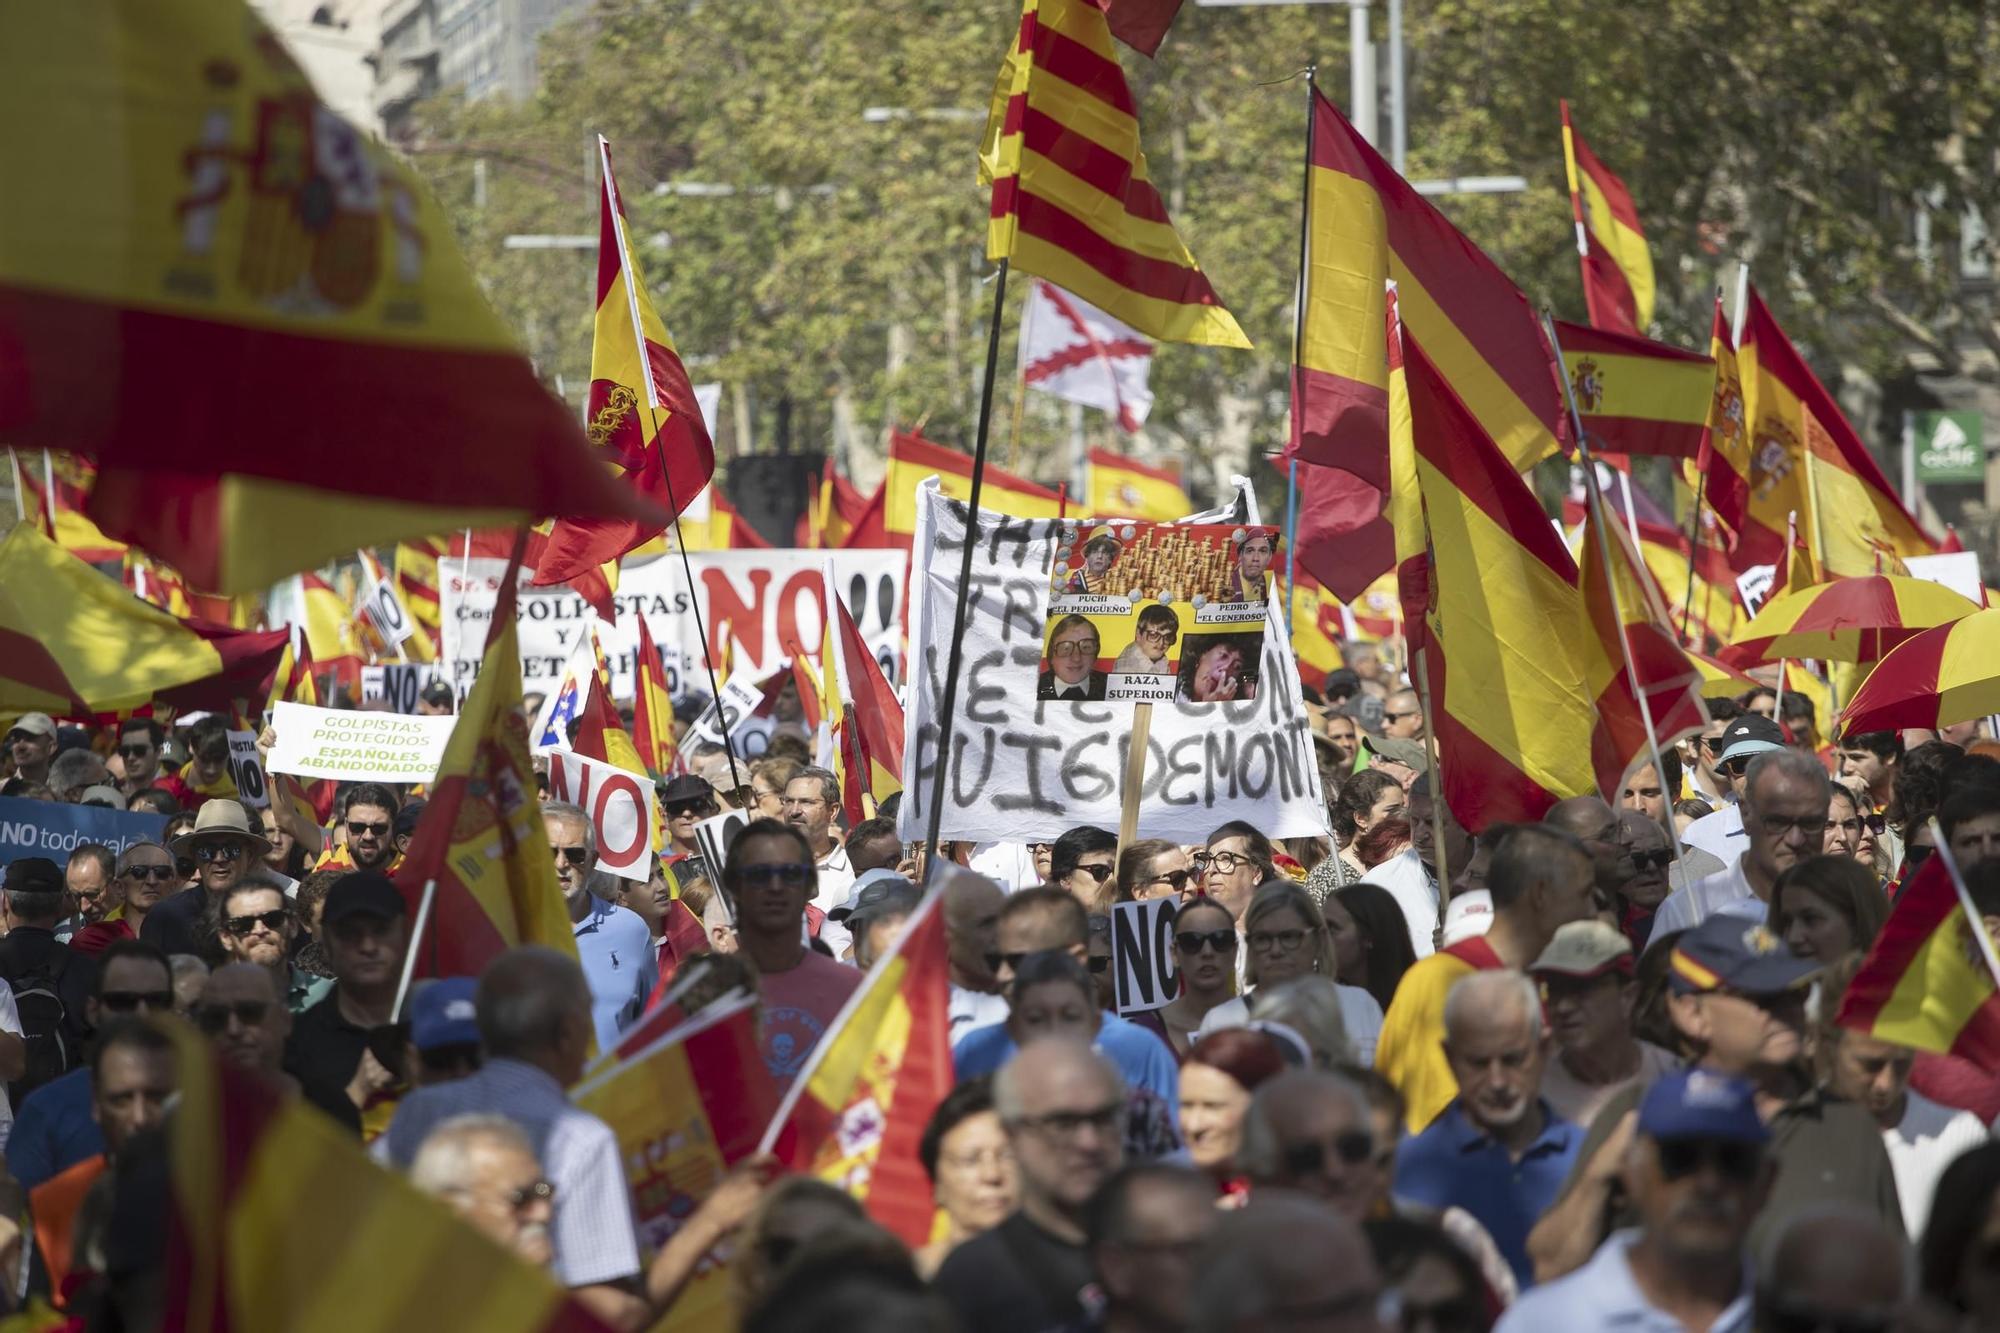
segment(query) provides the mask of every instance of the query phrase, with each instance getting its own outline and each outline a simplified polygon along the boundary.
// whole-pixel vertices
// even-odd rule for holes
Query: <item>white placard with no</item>
[[[642,882],[650,878],[652,836],[657,814],[656,790],[651,782],[610,764],[563,749],[549,753],[549,798],[576,804],[590,816],[599,853],[596,868],[612,875]]]
[[[241,800],[257,810],[268,808],[270,803],[265,776],[258,754],[256,732],[231,730],[227,734],[230,752],[229,764],[231,776]]]
[[[276,707],[274,725],[276,741],[266,763],[267,771],[314,778],[393,783],[430,782],[435,776],[457,719],[453,716],[411,716],[385,712],[328,709],[281,701]]]
[[[372,588],[363,603],[363,610],[388,647],[394,649],[410,637],[414,631],[414,626],[395,589],[393,582],[385,577]]]
[[[1113,904],[1111,916],[1112,966],[1116,1011],[1122,1015],[1157,1009],[1169,1003],[1180,991],[1173,951],[1173,934],[1180,904],[1174,897]]]

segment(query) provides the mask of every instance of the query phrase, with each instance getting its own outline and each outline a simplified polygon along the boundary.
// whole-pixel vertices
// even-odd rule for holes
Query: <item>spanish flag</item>
[[[1019,30],[996,79],[980,154],[980,183],[991,186],[988,257],[1047,280],[1144,333],[1164,341],[1247,348],[1251,345],[1178,235],[1152,182],[1139,141],[1138,111],[1119,62],[1103,7],[1091,0],[1023,0]]]
[[[821,653],[824,703],[836,731],[844,732],[835,745],[835,765],[846,768],[851,754],[862,771],[855,775],[854,785],[865,792],[875,808],[902,787],[906,713],[839,594],[830,560],[823,570],[823,595],[827,610]]]
[[[1574,130],[1567,100],[1560,103],[1567,181],[1571,199],[1587,309],[1592,327],[1609,332],[1639,336],[1651,324],[1655,297],[1655,278],[1650,254],[1636,209],[1624,183],[1605,167]]]
[[[942,494],[961,501],[970,499],[973,461],[970,456],[906,432],[896,432],[891,439],[884,485],[885,507],[884,528],[890,544],[908,547],[915,530],[917,485],[927,477],[938,475]],[[989,464],[985,467],[981,503],[989,509],[1022,517],[1058,517],[1062,498],[1055,492]]]
[[[1737,352],[1718,291],[1712,319],[1711,354],[1717,371],[1712,402],[1704,426],[1704,434],[1691,474],[1684,477],[1690,488],[1698,491],[1714,516],[1732,536],[1744,526],[1754,468]]]
[[[447,549],[447,539],[440,537],[414,539],[396,544],[393,559],[393,572],[398,593],[414,624],[415,632],[404,646],[413,661],[436,662],[441,654],[441,614],[439,561]]]
[[[1808,532],[1815,547],[1821,578],[1901,572],[1903,556],[1933,553],[1937,546],[1904,506],[1865,445],[1752,286],[1739,349],[1744,401],[1755,463],[1747,523],[1739,535],[1738,558],[1741,563],[1776,563],[1789,512],[1811,516]],[[1743,549],[1754,541],[1760,549],[1771,548],[1769,557],[1753,559]]]
[[[1087,455],[1087,512],[1093,515],[1169,522],[1185,518],[1191,509],[1178,467],[1149,465],[1102,448],[1091,448]]]
[[[798,521],[795,530],[795,545],[806,548],[830,548],[842,545],[867,508],[870,500],[838,471],[832,458],[828,456],[823,465],[820,481],[813,501]]]
[[[930,1116],[954,1083],[948,1032],[949,968],[942,893],[933,888],[825,1032],[770,1123],[761,1146],[794,1170],[812,1173],[861,1200],[870,1217],[913,1247],[929,1242],[935,1212],[931,1185],[919,1163],[917,1149]]]
[[[1343,665],[1338,641],[1343,637],[1340,602],[1324,590],[1310,574],[1302,570],[1297,575],[1291,593],[1291,645],[1304,679],[1314,687],[1329,673]]]
[[[207,592],[244,593],[358,547],[479,521],[547,512],[640,518],[661,516],[593,467],[574,417],[541,385],[455,251],[452,226],[403,162],[329,111],[283,43],[245,5],[204,0],[86,0],[80,3],[8,5],[0,13],[0,122],[37,130],[7,135],[0,158],[0,433],[18,447],[73,449],[100,464],[87,512],[110,538],[145,546]]]
[[[1941,846],[1903,886],[1882,929],[1847,990],[1836,1018],[1838,1024],[1882,1041],[1965,1058],[1989,1073],[2000,1074],[2000,994],[1996,994],[1994,946],[1946,848]]]
[[[17,495],[25,506],[33,507],[46,531],[61,547],[88,563],[97,564],[120,560],[129,547],[106,536],[84,511],[96,470],[89,461],[64,452],[45,450],[24,462],[17,451],[11,450]]]
[[[635,674],[634,721],[634,742],[641,764],[656,778],[675,770],[677,757],[672,698],[666,683],[663,660],[654,642],[645,618],[642,614],[638,618],[638,655]]]
[[[1565,370],[1576,398],[1583,426],[1597,448],[1618,453],[1694,458],[1699,454],[1715,393],[1717,368],[1715,359],[1640,337],[1557,321]]]
[[[714,471],[713,447],[678,351],[655,310],[627,242],[625,211],[613,175],[607,140],[597,138],[602,179],[595,324],[588,417],[589,438],[626,487],[678,516],[710,481]],[[617,558],[659,534],[660,526],[628,518],[564,517],[553,528],[535,577],[537,587],[561,583],[603,567],[609,587],[594,604],[605,619],[616,619],[608,593],[615,591]]]

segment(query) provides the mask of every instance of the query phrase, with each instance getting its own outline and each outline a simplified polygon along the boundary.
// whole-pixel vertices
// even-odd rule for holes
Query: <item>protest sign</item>
[[[446,678],[443,669],[436,664],[392,663],[361,667],[361,698],[363,702],[385,702],[395,713],[414,714],[423,690],[432,683]]]
[[[395,783],[430,782],[435,776],[457,718],[450,716],[406,716],[394,713],[328,709],[281,701],[276,706],[274,724],[276,740],[265,765],[269,772],[316,778]]]
[[[167,818],[156,813],[134,813],[106,808],[0,796],[0,866],[24,857],[43,856],[63,866],[78,845],[100,844],[119,854],[136,842],[160,840]]]
[[[414,633],[414,623],[404,607],[392,581],[385,577],[377,582],[364,599],[362,610],[387,646],[394,650]]]
[[[729,811],[699,822],[695,829],[697,844],[710,872],[712,882],[718,883],[728,850],[753,816],[742,811]]]
[[[265,776],[257,749],[257,733],[250,731],[229,730],[227,734],[230,753],[229,765],[231,777],[242,800],[253,808],[260,810],[268,808],[270,803]]]
[[[689,553],[716,662],[722,663],[727,642],[732,671],[761,680],[783,667],[789,643],[819,645],[823,634],[822,564],[831,558],[840,592],[869,646],[895,679],[900,652],[906,557],[894,549],[817,550],[766,549]],[[604,626],[581,597],[566,587],[532,588],[525,568],[520,578],[519,623],[525,689],[547,693],[586,627],[595,623],[611,670],[614,697],[633,695],[637,640],[636,615],[643,615],[663,656],[669,693],[708,692],[701,643],[678,557],[634,559],[622,567],[616,599],[618,624]],[[481,557],[440,561],[443,659],[461,698],[476,673],[506,561]]]
[[[650,877],[652,834],[657,818],[657,798],[653,783],[610,764],[563,749],[549,753],[549,798],[573,803],[589,814],[598,848],[596,868],[608,874],[643,882]]]
[[[1161,1008],[1178,995],[1179,981],[1173,953],[1173,934],[1180,903],[1173,897],[1113,904],[1111,924],[1111,965],[1115,982],[1114,997],[1117,1012],[1122,1015]]]
[[[1013,518],[981,513],[973,553],[955,738],[940,832],[944,839],[1034,842],[1080,824],[1117,829],[1134,708],[1093,701],[1031,700],[1037,691],[1060,527],[1058,520]],[[1266,608],[1253,697],[1205,704],[1173,697],[1152,709],[1136,835],[1187,841],[1230,819],[1246,819],[1273,838],[1327,835],[1328,816],[1289,640]],[[910,613],[912,654],[906,726],[908,769],[898,832],[907,841],[926,836],[938,748],[939,718],[966,531],[967,509],[930,485],[920,488]],[[1254,525],[1254,515],[1239,498],[1244,527]]]
[[[1959,593],[1977,605],[1985,606],[1986,598],[1977,551],[1963,551],[1936,555],[1904,557],[1904,562],[1910,576],[1938,583]]]
[[[1776,582],[1777,570],[1774,565],[1765,564],[1751,567],[1740,574],[1736,581],[1737,590],[1748,615],[1754,617],[1770,595]]]
[[[690,727],[689,734],[692,741],[722,745],[725,726],[733,740],[740,738],[746,739],[746,723],[753,711],[762,703],[763,695],[751,679],[739,671],[722,683],[720,694]],[[760,737],[753,753],[761,753],[768,739],[768,725],[757,729]],[[753,751],[739,744],[737,750],[739,756],[750,755]]]

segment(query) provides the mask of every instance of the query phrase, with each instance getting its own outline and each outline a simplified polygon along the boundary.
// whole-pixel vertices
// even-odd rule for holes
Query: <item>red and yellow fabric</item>
[[[843,544],[868,507],[869,498],[837,471],[833,458],[825,459],[813,502],[796,523],[795,544],[805,548],[833,548]]]
[[[1291,592],[1290,632],[1292,649],[1305,682],[1316,687],[1326,674],[1344,665],[1339,645],[1343,632],[1340,602],[1325,591],[1308,572],[1299,570]]]
[[[1984,933],[1984,926],[1942,855],[1934,855],[1904,884],[1881,931],[1848,988],[1836,1019],[1839,1025],[1886,1042],[1964,1058],[1988,1073],[2000,1073],[2000,1000],[1990,964],[1975,932]]]
[[[907,547],[915,530],[917,484],[927,477],[937,475],[942,495],[968,501],[971,493],[972,457],[908,432],[896,432],[891,438],[883,490],[885,505],[883,529],[891,544]],[[1058,517],[1062,499],[1056,492],[988,464],[984,471],[981,502],[984,508],[1021,517]]]
[[[1532,491],[1406,329],[1402,340],[1411,417],[1412,452],[1421,502],[1423,548],[1402,565],[1405,623],[1420,630],[1446,799],[1463,826],[1476,833],[1497,822],[1537,820],[1555,800],[1597,791],[1590,741],[1595,698],[1587,682],[1588,658],[1577,633],[1583,618],[1576,565]]]
[[[1591,325],[1600,330],[1637,335],[1650,325],[1655,299],[1655,275],[1643,228],[1626,185],[1600,161],[1575,131],[1566,99],[1560,104],[1567,180],[1576,226],[1584,292]]]
[[[427,880],[437,881],[430,933],[421,950],[422,975],[474,976],[498,953],[517,944],[538,943],[575,957],[574,935],[557,881],[536,794],[535,774],[521,718],[522,691],[515,587],[522,548],[518,547],[503,580],[478,675],[460,711],[397,882],[414,917]]]
[[[1701,691],[1703,698],[1735,698],[1760,687],[1760,682],[1738,669],[1727,665],[1712,657],[1696,652],[1690,652],[1689,656],[1700,672],[1703,680]]]
[[[1148,465],[1103,448],[1091,448],[1087,455],[1085,512],[1097,515],[1170,522],[1186,517],[1191,507],[1178,468]]]
[[[17,451],[9,450],[14,462],[17,496],[37,513],[47,533],[64,549],[91,564],[120,560],[128,548],[125,543],[109,539],[83,511],[97,470],[90,461],[62,451],[44,450],[23,460]]]
[[[439,660],[441,649],[441,614],[439,561],[448,548],[447,538],[419,538],[397,544],[394,551],[393,572],[398,594],[413,623],[414,632],[402,647],[412,661],[427,663]]]
[[[830,562],[825,571],[823,593],[828,609],[821,654],[826,708],[841,728],[852,724],[853,734],[835,747],[836,764],[844,763],[851,752],[865,771],[857,777],[875,807],[902,788],[904,765],[905,711],[840,596]]]
[[[1744,526],[1754,470],[1739,361],[1719,292],[1712,316],[1710,355],[1716,366],[1714,393],[1705,423],[1703,440],[1694,462],[1683,467],[1686,482],[1728,532],[1735,535]],[[1738,562],[1739,571],[1757,561]]]
[[[122,581],[134,594],[150,604],[178,617],[192,615],[193,606],[185,580],[172,568],[154,560],[135,547],[127,547],[122,560]]]
[[[1716,359],[1633,335],[1557,321],[1564,363],[1585,429],[1595,447],[1615,452],[1696,459],[1716,390]]]
[[[1688,641],[1696,646],[1726,642],[1741,619],[1741,608],[1721,551],[1704,546],[1702,559],[1696,563],[1690,605],[1689,564],[1685,535],[1641,522],[1639,550],[1649,574],[1664,596],[1671,625],[1678,631],[1685,615]]]
[[[1023,0],[1020,25],[995,82],[979,157],[979,183],[992,186],[986,254],[1068,291],[1145,334],[1164,341],[1242,348],[1251,346],[1172,225],[1140,147],[1137,107],[1123,74],[1102,7],[1091,0]]]
[[[1420,1133],[1458,1094],[1458,1085],[1443,1050],[1445,1001],[1454,984],[1476,971],[1500,969],[1504,964],[1482,937],[1475,937],[1422,958],[1405,973],[1384,1016],[1375,1054],[1375,1068],[1396,1087],[1405,1101],[1405,1124],[1411,1134]]]
[[[207,1333],[313,1327],[335,1310],[348,1327],[420,1327],[450,1333],[599,1333],[605,1327],[574,1303],[548,1272],[521,1262],[436,1200],[371,1161],[358,1143],[300,1096],[286,1096],[277,1084],[224,1065],[191,1027],[169,1028],[177,1050],[179,1106],[169,1125],[170,1199],[167,1217],[163,1327]]]
[[[300,625],[307,646],[321,673],[332,673],[344,682],[357,684],[364,655],[354,606],[336,587],[319,574],[309,571],[299,575],[299,594],[304,613]]]
[[[1746,525],[1739,532],[1739,563],[1777,563],[1789,513],[1797,512],[1814,546],[1819,566],[1826,577],[1902,572],[1901,557],[1933,553],[1937,545],[1910,515],[1833,398],[1800,355],[1753,287],[1738,349],[1743,395],[1755,463]],[[1770,558],[1753,558],[1742,549],[1751,544],[1774,550]]]
[[[677,764],[677,746],[674,730],[674,713],[671,695],[667,687],[663,662],[643,615],[638,617],[638,656],[635,675],[634,718],[633,740],[641,765],[654,776],[663,776],[673,771]]]
[[[954,1084],[948,1030],[949,969],[942,892],[932,892],[921,902],[898,937],[826,1030],[766,1131],[763,1145],[791,1169],[812,1174],[854,1195],[872,1219],[912,1247],[929,1243],[935,1214],[932,1189],[916,1151],[932,1112]]]
[[[677,348],[654,307],[627,242],[625,211],[613,175],[607,140],[598,138],[602,178],[595,320],[587,430],[591,440],[623,486],[677,516],[710,482],[714,469],[713,447]],[[659,534],[662,525],[629,518],[564,518],[555,524],[534,578],[538,586],[567,582],[591,571],[603,570],[608,588],[594,604],[604,619],[616,618],[609,594],[615,591],[617,558]]]
[[[537,512],[650,516],[654,511],[592,467],[576,419],[544,389],[454,249],[451,224],[402,160],[343,122],[316,98],[304,69],[246,5],[198,0],[108,0],[104,3],[12,6],[0,18],[0,117],[41,132],[10,141],[0,231],[0,434],[19,447],[73,449],[100,464],[87,512],[106,534],[168,559],[199,589],[228,594],[250,591],[349,550],[458,526],[469,513],[500,519]],[[76,188],[77,163],[97,165],[93,188]]]
[[[1717,656],[1731,664],[1743,667],[1792,657],[1845,662],[1879,661],[1898,645],[1924,630],[1968,617],[1981,609],[1959,594],[1939,584],[1905,576],[1875,575],[1843,578],[1772,597]]]
[[[1909,637],[1884,656],[1850,700],[1840,719],[1843,733],[1912,728],[1937,729],[2000,712],[2000,608],[1982,610]]]
[[[184,710],[229,708],[236,699],[263,699],[286,647],[285,631],[242,632],[204,623],[183,621],[130,595],[122,586],[55,544],[32,524],[21,523],[0,540],[0,717],[36,710],[58,717],[127,712],[150,702]]]

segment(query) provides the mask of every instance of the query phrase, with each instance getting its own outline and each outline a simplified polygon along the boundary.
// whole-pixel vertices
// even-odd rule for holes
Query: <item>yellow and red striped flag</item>
[[[677,744],[674,732],[674,713],[671,695],[667,687],[663,662],[644,616],[638,617],[638,656],[635,673],[634,724],[633,740],[641,763],[653,776],[662,777],[677,767]]]
[[[1617,453],[1653,455],[1692,459],[1698,456],[1715,393],[1716,365],[1715,359],[1636,336],[1557,321],[1565,369],[1576,397],[1583,427],[1596,448]]]
[[[598,148],[602,177],[595,322],[588,417],[590,439],[627,488],[677,516],[709,483],[714,471],[713,447],[678,350],[654,307],[627,241],[625,212],[610,163],[608,141],[599,136]],[[565,582],[601,568],[615,593],[617,558],[659,534],[660,526],[623,518],[563,517],[553,527],[533,581],[539,586]],[[607,592],[596,607],[607,620],[616,618]]]
[[[1849,986],[1835,1022],[1881,1041],[1966,1059],[1988,1073],[2000,1073],[2000,987],[1996,987],[1993,943],[1957,872],[1948,848],[1941,846],[1903,886],[1882,929]]]
[[[1744,525],[1754,469],[1738,357],[1719,291],[1713,311],[1710,355],[1716,366],[1716,381],[1699,451],[1685,479],[1690,488],[1698,491],[1715,519],[1733,537]]]
[[[911,1246],[929,1243],[935,1212],[932,1190],[916,1150],[930,1116],[954,1083],[948,1033],[949,962],[941,891],[934,886],[825,1032],[774,1116],[760,1146],[795,1170],[809,1172],[843,1189],[862,1202],[870,1217]]]
[[[883,544],[908,547],[915,532],[917,483],[932,475],[938,476],[942,495],[968,501],[971,493],[972,457],[912,433],[898,431],[891,436],[884,483]],[[1022,517],[1058,517],[1062,498],[1055,492],[990,464],[985,467],[981,503],[992,510]]]
[[[1087,496],[1083,511],[1098,516],[1132,518],[1166,522],[1184,519],[1192,508],[1178,467],[1149,465],[1103,448],[1091,448],[1087,455]]]
[[[1605,167],[1574,130],[1567,99],[1560,103],[1567,183],[1571,199],[1587,309],[1591,325],[1600,330],[1639,335],[1650,325],[1655,299],[1655,274],[1640,220],[1624,182]]]
[[[441,646],[440,560],[447,550],[447,539],[440,537],[414,539],[397,544],[393,558],[394,577],[399,596],[413,623],[414,633],[405,641],[404,649],[413,661],[422,663],[439,661]]]
[[[1120,65],[1103,8],[1090,0],[1023,0],[1019,29],[996,79],[980,152],[980,183],[991,186],[987,257],[1050,281],[1143,333],[1164,341],[1244,348],[1252,346],[1173,227],[1140,147],[1138,111]]]

